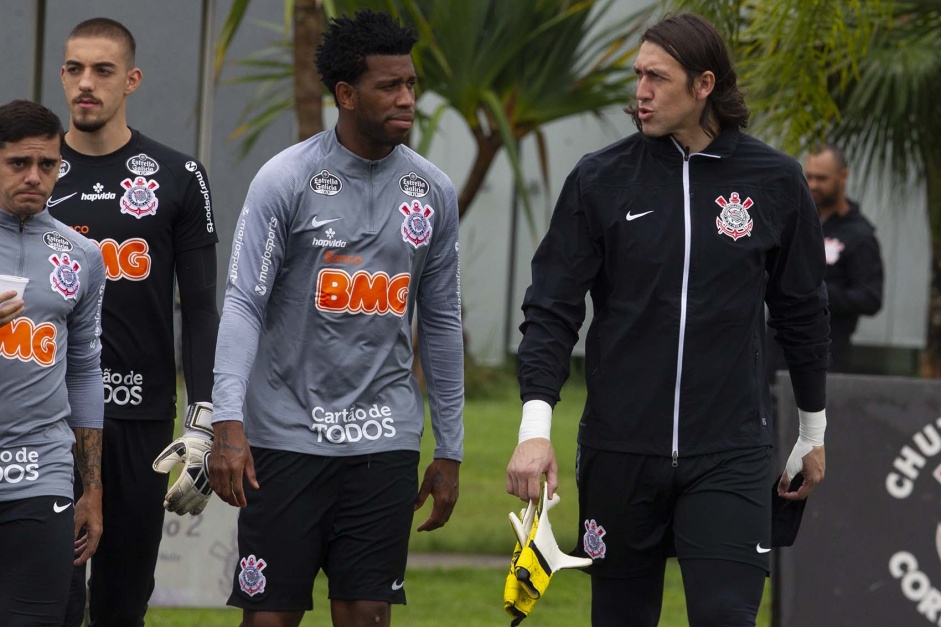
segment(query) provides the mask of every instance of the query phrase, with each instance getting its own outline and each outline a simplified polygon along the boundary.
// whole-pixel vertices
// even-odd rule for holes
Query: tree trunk
[[[926,166],[926,176],[927,208],[932,236],[932,264],[929,306],[927,344],[922,361],[922,375],[931,378],[941,378],[941,154],[929,155],[925,156]]]
[[[502,142],[499,135],[486,135],[479,129],[474,129],[473,133],[477,144],[477,153],[470,173],[458,197],[459,213],[459,219],[463,218],[479,190],[495,157],[501,146]]]
[[[298,141],[302,141],[322,131],[324,127],[322,112],[323,88],[314,62],[316,47],[321,43],[325,17],[321,0],[295,0],[293,19],[294,25],[294,44],[293,48],[295,104],[295,112],[298,123]]]

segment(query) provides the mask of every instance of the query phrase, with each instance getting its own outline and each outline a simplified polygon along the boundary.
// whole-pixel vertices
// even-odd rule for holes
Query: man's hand
[[[75,555],[74,565],[79,566],[83,564],[96,552],[103,530],[102,500],[103,490],[101,478],[102,428],[76,427],[72,429],[75,435],[75,443],[73,447],[73,455],[83,486],[83,495],[74,505],[74,521]]]
[[[16,299],[16,292],[11,290],[6,292],[0,293],[0,327],[4,326],[23,313],[25,306],[23,299]]]
[[[245,507],[247,503],[243,483],[243,475],[254,489],[261,489],[256,478],[253,459],[248,442],[245,436],[243,424],[239,421],[222,421],[212,425],[215,435],[209,459],[209,472],[211,489],[225,502],[236,507]]]
[[[212,403],[198,402],[189,406],[185,422],[185,433],[166,447],[154,461],[152,467],[157,472],[166,474],[181,462],[184,466],[179,477],[166,494],[164,502],[164,508],[179,515],[190,514],[197,515],[201,513],[211,497],[211,490],[205,462],[211,448],[213,435],[211,424]]]
[[[102,499],[102,489],[90,489],[86,486],[82,497],[75,503],[74,519],[75,555],[74,566],[82,566],[96,552],[103,530]]]
[[[525,501],[536,501],[542,496],[542,476],[545,475],[549,499],[553,496],[558,486],[558,467],[554,450],[551,443],[548,439],[536,437],[519,443],[512,456],[506,471],[506,489],[508,493],[516,496]]]
[[[428,496],[432,496],[434,504],[430,516],[418,527],[418,531],[430,531],[443,527],[450,518],[459,494],[459,474],[460,462],[447,459],[435,459],[427,468],[415,502],[414,508],[415,512],[423,506]]]
[[[814,446],[804,443],[799,440],[792,451],[785,471],[782,475],[777,490],[780,497],[789,500],[805,500],[812,490],[824,479],[826,466],[824,445]],[[788,489],[793,478],[799,472],[803,474],[803,482],[798,490],[792,492]]]

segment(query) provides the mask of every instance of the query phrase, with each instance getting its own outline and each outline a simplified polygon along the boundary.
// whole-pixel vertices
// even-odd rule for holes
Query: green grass
[[[411,551],[507,555],[507,565],[515,541],[506,514],[519,509],[523,504],[505,491],[505,469],[516,443],[520,416],[520,404],[514,374],[501,370],[488,371],[484,384],[475,386],[480,395],[467,401],[465,411],[465,458],[461,467],[460,499],[447,526],[433,532],[413,533],[410,544]],[[409,569],[407,581],[409,605],[393,609],[393,623],[410,627],[428,627],[446,624],[476,627],[510,624],[502,609],[502,593],[506,569]],[[553,527],[560,545],[565,549],[573,547],[577,537],[577,495],[574,472],[577,427],[586,395],[582,377],[573,372],[573,380],[563,389],[562,400],[554,411],[552,435],[560,470],[560,505],[553,510]],[[532,616],[523,623],[524,627],[567,627],[589,623],[590,579],[580,572],[564,571],[556,575],[547,596],[537,604]],[[241,620],[239,609],[204,610],[153,608],[147,614],[147,627],[234,626]],[[682,582],[678,565],[672,559],[667,569],[661,627],[687,626]],[[302,626],[329,625],[329,604],[326,598],[327,580],[322,574],[316,581],[313,611],[306,615]],[[429,422],[423,440],[421,473],[430,459],[435,444]],[[766,586],[757,627],[770,626],[770,586]],[[431,499],[416,513],[413,529],[431,513]]]
[[[408,605],[393,607],[393,624],[411,627],[439,627],[443,625],[459,625],[463,627],[490,627],[510,624],[502,609],[502,592],[506,571],[489,569],[462,569],[409,570],[407,578]],[[550,588],[523,625],[527,627],[569,627],[589,624],[590,580],[585,574],[572,571],[562,571],[554,576]],[[200,610],[153,608],[147,614],[147,627],[231,627],[238,624],[242,612],[232,608],[221,610]],[[671,561],[666,572],[664,599],[660,627],[683,627],[687,625],[681,579],[676,561]],[[314,610],[306,614],[301,624],[305,627],[329,625],[329,603],[326,597],[326,579],[322,576],[317,579],[314,596]],[[758,622],[758,627],[770,626],[767,585],[765,599]]]
[[[522,502],[506,493],[505,469],[516,444],[520,418],[520,403],[514,377],[507,375],[507,381],[484,398],[468,400],[465,409],[465,454],[460,477],[460,497],[449,523],[443,528],[433,532],[413,534],[410,546],[411,550],[425,552],[433,551],[487,554],[509,554],[513,547],[513,535],[507,519],[508,513],[523,506]],[[560,485],[558,491],[562,499],[562,504],[553,510],[553,527],[562,548],[571,548],[576,541],[577,519],[577,497],[574,469],[577,427],[585,397],[585,386],[568,385],[563,392],[563,401],[557,405],[553,420],[553,440],[560,468]],[[428,422],[423,440],[422,466],[431,458],[434,442]],[[430,500],[416,515],[416,523],[428,517],[431,505]]]

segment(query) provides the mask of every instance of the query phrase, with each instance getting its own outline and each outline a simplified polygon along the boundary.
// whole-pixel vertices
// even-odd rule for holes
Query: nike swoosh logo
[[[72,503],[68,503],[60,506],[56,501],[53,506],[54,512],[56,513],[60,513],[68,509],[71,504]]]
[[[404,580],[400,582],[395,580],[391,586],[392,590],[397,591],[401,589],[404,585]]]
[[[629,222],[630,221],[637,219],[653,212],[653,210],[641,213],[632,215],[631,212],[627,212],[626,218]]]
[[[319,227],[332,222],[337,221],[342,219],[342,217],[338,218],[323,220],[318,220],[316,215],[314,216],[311,223],[314,229]]]
[[[77,194],[77,192],[73,193],[55,200],[49,199],[46,204],[47,208],[53,207]]]
[[[769,548],[763,548],[759,542],[756,546],[756,551],[759,553],[766,553],[771,551],[771,549]]]

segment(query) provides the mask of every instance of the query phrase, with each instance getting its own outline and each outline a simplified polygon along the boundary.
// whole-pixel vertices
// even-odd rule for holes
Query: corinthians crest
[[[723,209],[716,221],[719,234],[724,234],[735,240],[745,236],[750,236],[753,226],[753,222],[747,211],[754,203],[749,197],[742,202],[738,193],[733,191],[728,201],[721,195],[714,201]]]
[[[583,546],[585,553],[593,559],[601,559],[605,557],[606,553],[606,544],[602,538],[607,533],[603,526],[597,524],[595,519],[586,519],[583,524],[585,529],[585,533],[583,539]]]
[[[120,201],[121,213],[126,213],[139,219],[145,216],[155,214],[158,206],[158,200],[154,191],[160,187],[156,180],[148,180],[141,176],[137,176],[133,181],[128,178],[123,180],[120,185],[127,190]]]
[[[434,212],[433,207],[424,204],[424,208],[419,200],[413,200],[410,208],[409,203],[403,203],[398,209],[406,216],[402,226],[402,232],[403,240],[410,243],[416,248],[422,245],[427,245],[432,233],[432,226],[429,219]]]
[[[238,577],[241,590],[251,596],[265,592],[266,578],[262,571],[267,565],[263,559],[259,558],[252,554],[245,558],[240,559],[241,570]]]
[[[48,258],[54,268],[50,275],[50,284],[52,289],[60,294],[67,300],[75,300],[80,287],[80,282],[79,273],[81,269],[80,264],[76,261],[71,259],[67,253],[60,254],[61,256],[54,254]]]

